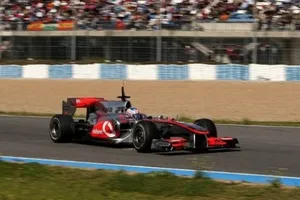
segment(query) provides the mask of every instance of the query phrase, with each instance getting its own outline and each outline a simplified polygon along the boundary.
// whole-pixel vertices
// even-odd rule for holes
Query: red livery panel
[[[231,146],[231,143],[235,145],[236,145],[236,143],[232,143],[236,139],[229,137],[220,138],[218,137],[208,137],[207,140],[207,148],[230,148],[234,146]],[[168,142],[169,142],[174,150],[183,150],[187,147],[189,142],[188,141],[187,139],[180,137],[172,137],[169,139],[164,140]]]
[[[90,134],[93,138],[98,138],[102,139],[115,138],[120,136],[120,132],[116,131],[113,124],[110,120],[106,120],[108,121],[99,121],[93,128]]]
[[[106,100],[104,98],[94,97],[80,97],[76,98],[68,98],[68,101],[72,103],[71,104],[77,108],[84,108],[89,106],[94,103],[101,101],[102,101]]]

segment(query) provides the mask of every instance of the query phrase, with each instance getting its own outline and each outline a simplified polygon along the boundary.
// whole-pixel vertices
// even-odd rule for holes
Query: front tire
[[[159,131],[154,123],[150,121],[141,121],[137,123],[135,128],[133,132],[133,145],[137,152],[144,153],[151,152],[151,148],[152,140],[155,139],[160,139]]]
[[[71,115],[54,115],[50,121],[49,131],[49,135],[52,141],[56,143],[70,142],[72,140],[75,133],[75,123]]]
[[[195,124],[199,126],[201,126],[209,131],[209,135],[208,133],[207,137],[217,137],[217,129],[213,121],[209,119],[203,118],[204,119],[199,119],[194,122],[194,124]]]

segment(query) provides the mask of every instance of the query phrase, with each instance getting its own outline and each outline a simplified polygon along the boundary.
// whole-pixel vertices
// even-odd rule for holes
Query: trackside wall
[[[203,80],[231,80],[254,81],[300,81],[300,66],[276,65],[260,65],[254,64],[246,65],[230,64],[216,65],[200,64],[178,65],[173,64],[165,65],[137,65],[115,64],[89,64],[81,65],[77,64],[53,65],[26,65],[22,66],[16,65],[0,65],[0,78],[20,78],[25,79],[29,78],[48,79],[90,79],[113,80],[178,80],[194,81]]]

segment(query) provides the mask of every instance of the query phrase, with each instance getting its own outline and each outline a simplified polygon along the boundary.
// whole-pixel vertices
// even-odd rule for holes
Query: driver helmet
[[[128,108],[126,111],[126,114],[129,116],[134,118],[138,120],[142,118],[142,116],[137,108],[133,107],[130,107],[132,108]]]

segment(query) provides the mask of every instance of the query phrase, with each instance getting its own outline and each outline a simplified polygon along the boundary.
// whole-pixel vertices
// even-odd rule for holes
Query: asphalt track
[[[120,148],[97,145],[76,144],[72,143],[68,144],[56,144],[51,141],[48,135],[48,129],[49,119],[41,118],[0,116],[0,125],[1,129],[0,134],[0,154],[6,156],[15,156],[56,159],[121,164],[139,165],[146,166],[212,170],[234,172],[295,176],[300,176],[300,163],[299,156],[300,150],[299,146],[300,136],[300,128],[264,127],[229,126],[223,125],[218,125],[219,135],[238,137],[240,141],[242,149],[241,151],[203,153],[197,154],[183,153],[185,152],[166,154],[140,154],[131,148]]]

